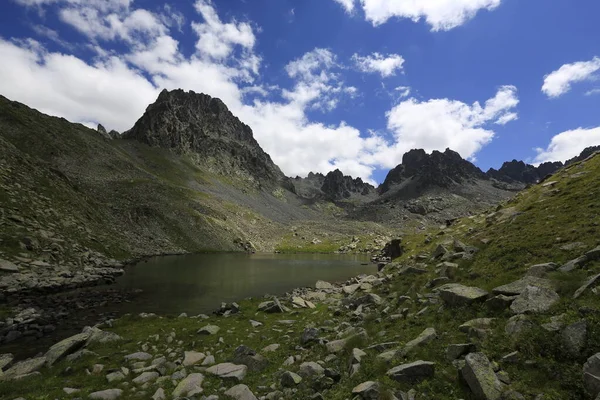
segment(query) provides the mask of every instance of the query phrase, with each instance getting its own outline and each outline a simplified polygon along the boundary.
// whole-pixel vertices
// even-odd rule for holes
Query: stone
[[[533,276],[528,275],[518,280],[505,285],[500,286],[493,289],[492,292],[496,294],[500,294],[510,296],[519,295],[524,292],[527,287],[531,286],[553,290],[554,288],[552,283],[550,280]]]
[[[51,366],[63,357],[73,352],[83,346],[88,340],[90,335],[86,333],[81,333],[63,340],[51,346],[44,356],[46,358],[46,362],[47,366]]]
[[[324,375],[325,370],[322,366],[315,362],[305,362],[300,365],[299,372],[299,374],[304,377],[309,377],[320,376]]]
[[[432,255],[433,258],[439,258],[445,255],[449,252],[447,248],[441,244],[437,246]]]
[[[80,389],[66,387],[62,390],[68,395],[76,394],[76,393],[80,392]]]
[[[311,344],[318,341],[319,337],[319,330],[315,328],[305,328],[301,336],[300,342],[302,346],[307,346],[305,345]]]
[[[118,335],[116,333],[104,331],[96,327],[85,327],[82,332],[89,334],[89,337],[86,346],[95,343],[110,343],[122,340],[122,338]]]
[[[224,392],[225,396],[234,400],[258,400],[256,397],[248,387],[248,386],[241,384],[234,386],[228,390]]]
[[[600,278],[600,274],[597,274],[588,279],[575,293],[573,296],[573,300],[578,298],[589,288],[593,286],[596,287]]]
[[[470,287],[459,284],[447,284],[437,288],[443,301],[452,306],[457,306],[466,305],[485,300],[488,294],[485,290],[475,287]]]
[[[188,351],[184,352],[184,359],[182,364],[184,367],[188,367],[202,362],[206,357],[204,353],[192,351]]]
[[[361,284],[350,284],[352,285],[347,285],[342,287],[342,291],[346,294],[351,295],[353,294],[359,289],[360,285]]]
[[[520,353],[518,351],[514,351],[502,357],[501,361],[507,363],[514,363],[518,362]]]
[[[333,289],[333,285],[331,283],[324,281],[320,280],[316,282],[315,287],[317,289]]]
[[[586,390],[591,396],[593,398],[600,394],[600,353],[596,353],[596,354],[588,358],[586,362],[583,367],[584,377],[583,375],[584,385]]]
[[[241,364],[247,366],[249,371],[261,371],[267,367],[269,363],[267,359],[261,355],[256,353],[254,350],[244,345],[242,345],[237,347],[232,358],[232,362],[236,364]]]
[[[277,298],[273,298],[275,299],[271,301],[266,301],[259,304],[258,309],[260,311],[268,313],[282,313],[287,311],[287,309],[281,305],[281,304]]]
[[[532,329],[536,326],[530,319],[530,318],[524,315],[520,314],[512,317],[507,321],[505,328],[505,333],[509,336],[517,336],[526,331]]]
[[[82,349],[78,351],[65,357],[65,361],[72,362],[78,360],[84,357],[94,356],[97,357],[98,355],[97,353],[90,351],[86,349]]]
[[[253,320],[250,320],[251,325],[255,328],[259,327],[263,325],[263,323]]]
[[[138,353],[133,353],[126,356],[125,355],[125,360],[128,361],[146,361],[152,359],[152,355],[148,353],[144,352],[136,352]]]
[[[499,400],[505,387],[497,377],[488,358],[482,353],[470,353],[465,358],[465,364],[460,371],[462,376],[477,399],[486,400]]]
[[[435,363],[420,360],[414,362],[397,366],[387,371],[386,375],[395,381],[407,383],[417,383],[434,376],[435,370]]]
[[[158,388],[152,397],[152,400],[166,400],[166,396],[165,392],[163,388]]]
[[[588,261],[593,261],[600,260],[600,246],[597,247],[585,253],[586,259],[587,257]]]
[[[581,267],[588,261],[588,259],[585,255],[569,261],[563,265],[559,268],[559,271],[564,272],[569,272]]]
[[[282,376],[280,382],[282,387],[289,388],[293,388],[297,386],[302,380],[302,377],[292,372],[288,371],[287,371],[282,374]]]
[[[587,338],[587,322],[583,319],[564,328],[561,334],[561,342],[565,349],[567,353],[573,357],[578,357],[582,351],[585,347]]]
[[[231,363],[221,363],[210,367],[206,369],[206,373],[213,375],[225,380],[231,380],[235,381],[240,382],[245,378],[248,368],[246,365],[238,365]]]
[[[218,333],[220,329],[218,326],[214,325],[206,325],[198,330],[197,333],[197,334],[204,335],[214,335]]]
[[[489,299],[485,302],[485,306],[492,311],[503,311],[509,308],[512,303],[516,298],[516,296],[508,296],[501,294]]]
[[[18,266],[8,260],[0,259],[0,271],[4,272],[13,273],[17,273],[20,271],[19,270]]]
[[[204,375],[198,373],[194,373],[189,375],[180,382],[177,385],[173,392],[173,398],[184,397],[190,397],[203,392],[202,386],[201,386],[204,380]]]
[[[133,378],[133,383],[140,385],[144,384],[145,383],[151,382],[155,380],[159,377],[159,373],[157,372],[143,372],[143,373],[134,379]]]
[[[106,378],[109,383],[117,382],[121,381],[125,379],[125,375],[120,371],[116,371],[118,372],[113,372],[106,375]]]
[[[326,348],[329,353],[333,353],[335,354],[341,352],[345,347],[348,340],[346,339],[341,339],[337,340],[331,341],[326,344]]]
[[[0,357],[0,371],[1,371],[12,362],[14,358],[13,354],[8,353],[6,354],[1,354]]]
[[[568,316],[564,313],[557,316],[554,316],[550,318],[551,322],[547,323],[541,325],[543,329],[544,329],[550,332],[555,332],[561,330],[565,325],[565,320]]]
[[[280,345],[278,344],[272,344],[265,347],[261,350],[264,353],[273,352],[277,351],[280,347]]]
[[[401,351],[399,352],[399,356],[404,357],[406,356],[415,349],[424,345],[430,342],[436,338],[437,334],[434,328],[427,328],[416,338],[407,343]]]
[[[118,399],[122,394],[124,392],[120,389],[106,389],[108,390],[99,391],[91,393],[89,396],[90,399],[101,400],[114,400]]]
[[[553,290],[547,288],[534,286],[527,286],[524,290],[513,302],[510,307],[511,311],[516,314],[529,313],[540,313],[548,311],[552,306],[560,300],[559,295]]]
[[[24,375],[28,375],[41,369],[45,365],[46,361],[46,357],[39,357],[22,361],[15,364],[4,373],[4,377],[8,379]]]
[[[350,365],[354,364],[358,364],[361,362],[362,358],[363,357],[367,356],[367,353],[366,353],[360,349],[356,348],[353,348],[353,349],[350,356]]]
[[[532,265],[532,266],[528,268],[527,275],[541,278],[545,276],[548,272],[556,270],[559,266],[555,263],[551,262],[547,263]]]
[[[449,345],[446,349],[446,359],[449,361],[453,361],[465,355],[476,351],[476,345],[472,343],[466,343],[464,344],[455,344]]]
[[[495,320],[495,318],[475,318],[477,319],[470,320],[459,326],[459,330],[464,333],[469,333],[472,329],[487,330],[491,329],[491,327]]]
[[[215,357],[212,355],[208,355],[204,360],[201,365],[204,366],[210,366],[214,365],[216,361],[215,362]]]
[[[92,369],[92,374],[97,375],[101,374],[104,369],[104,365],[100,364],[95,364]]]
[[[352,389],[352,394],[360,396],[364,400],[379,400],[380,396],[380,384],[377,382],[371,381],[367,381],[360,384]]]

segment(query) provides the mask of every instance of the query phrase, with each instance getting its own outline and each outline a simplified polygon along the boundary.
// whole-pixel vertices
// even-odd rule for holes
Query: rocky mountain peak
[[[502,167],[498,171],[492,168],[488,170],[486,174],[490,177],[501,181],[510,183],[517,182],[528,184],[533,184],[541,180],[547,175],[552,174],[564,165],[560,162],[549,162],[541,164],[537,167],[527,164],[522,161],[513,160],[508,162],[503,163]]]
[[[428,155],[423,149],[413,149],[403,155],[402,163],[390,171],[379,189],[380,193],[384,193],[390,190],[391,186],[402,184],[410,180],[413,182],[417,191],[423,190],[430,186],[447,187],[453,184],[460,184],[467,180],[476,179],[488,179],[481,170],[471,163],[463,159],[457,152],[447,149],[443,152],[435,151]]]
[[[330,172],[326,175],[321,189],[329,199],[337,200],[346,199],[352,196],[352,194],[368,195],[376,189],[373,186],[365,182],[360,178],[353,178],[350,176],[346,176],[338,169]]]
[[[153,104],[149,105],[144,114],[136,123],[132,129],[122,136],[127,139],[134,139],[152,146],[171,149],[179,153],[191,154],[196,162],[219,174],[232,175],[263,184],[287,183],[288,180],[254,138],[251,128],[235,117],[221,100],[202,93],[188,92],[179,89],[174,91],[163,90]]]

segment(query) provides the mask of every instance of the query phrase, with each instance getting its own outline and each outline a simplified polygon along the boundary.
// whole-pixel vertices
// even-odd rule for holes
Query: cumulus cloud
[[[594,73],[600,70],[600,57],[595,57],[589,61],[582,61],[563,65],[557,70],[545,76],[542,88],[542,92],[551,98],[556,98],[570,91],[572,84],[592,79]]]
[[[389,168],[393,167],[399,163],[403,154],[407,151],[414,148],[422,148],[428,151],[450,148],[460,153],[462,157],[472,159],[477,152],[494,137],[494,132],[489,128],[489,124],[497,121],[515,118],[513,109],[518,105],[517,89],[513,86],[501,86],[493,98],[486,101],[483,107],[477,101],[471,105],[455,100],[445,99],[434,99],[422,102],[414,98],[402,102],[393,108],[387,113],[388,127],[394,134],[394,144],[374,156],[381,165]]]
[[[593,128],[580,128],[563,132],[556,135],[552,138],[549,144],[546,148],[536,148],[537,154],[534,162],[539,163],[551,161],[565,161],[578,155],[587,147],[600,145],[600,126]]]
[[[355,0],[333,0],[342,6],[345,11],[349,14],[353,12],[354,10],[355,4]]]
[[[440,31],[449,30],[463,24],[472,18],[481,10],[492,10],[499,6],[502,0],[360,0],[361,4],[366,16],[366,19],[376,26],[382,24],[395,17],[402,18],[408,18],[415,22],[419,21],[422,17],[430,26],[433,31]]]
[[[358,54],[354,54],[352,58],[353,61],[359,70],[366,73],[379,73],[384,78],[392,76],[396,74],[396,71],[402,71],[403,65],[405,61],[403,57],[397,54],[392,54],[384,55],[376,52],[366,56],[359,56]]]

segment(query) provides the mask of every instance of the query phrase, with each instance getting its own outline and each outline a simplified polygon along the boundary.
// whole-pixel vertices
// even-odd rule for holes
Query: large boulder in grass
[[[461,370],[462,376],[477,399],[484,400],[500,400],[505,385],[498,379],[488,358],[482,353],[470,353],[465,358],[465,364]]]
[[[477,302],[484,302],[489,294],[485,290],[475,287],[471,287],[462,285],[460,284],[452,283],[441,286],[438,289],[440,296],[445,303],[451,306],[457,306],[468,305]]]

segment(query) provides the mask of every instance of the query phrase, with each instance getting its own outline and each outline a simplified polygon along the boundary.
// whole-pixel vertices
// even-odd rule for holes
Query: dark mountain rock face
[[[196,161],[206,166],[212,171],[225,175],[237,176],[269,186],[281,184],[289,189],[293,188],[288,180],[254,138],[251,128],[234,116],[220,99],[190,91],[177,90],[171,91],[163,90],[155,103],[151,104],[132,129],[122,136],[126,139],[134,139],[152,146],[174,149],[178,153],[196,154]]]
[[[354,179],[350,176],[344,176],[342,172],[338,169],[334,171],[330,172],[325,176],[321,189],[324,194],[330,199],[335,200],[347,199],[353,194],[367,195],[375,191],[375,188],[370,184],[363,182],[361,178],[356,178]]]
[[[549,162],[541,164],[537,167],[527,164],[522,161],[512,160],[513,161],[503,163],[502,167],[499,170],[491,169],[486,172],[488,176],[497,180],[510,183],[517,182],[528,184],[533,184],[539,181],[548,175],[553,173],[564,165],[560,162]]]
[[[569,165],[573,163],[581,161],[587,158],[591,155],[596,152],[600,152],[600,145],[598,146],[593,146],[585,148],[580,154],[580,155],[571,159],[566,161],[564,165]]]
[[[388,192],[393,185],[398,185],[411,180],[414,184],[417,192],[432,186],[446,188],[454,184],[460,184],[470,180],[481,179],[485,180],[487,177],[481,170],[471,163],[465,160],[456,152],[449,149],[442,153],[438,151],[434,151],[429,155],[422,149],[408,151],[403,157],[402,163],[389,172],[379,190],[381,194]]]

